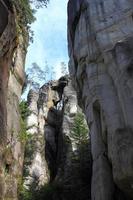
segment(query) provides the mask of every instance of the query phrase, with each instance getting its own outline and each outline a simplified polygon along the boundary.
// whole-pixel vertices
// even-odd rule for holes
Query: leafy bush
[[[25,121],[29,115],[30,113],[30,111],[28,107],[27,101],[23,101],[25,100],[21,101],[21,103],[19,105],[21,117],[23,121]]]

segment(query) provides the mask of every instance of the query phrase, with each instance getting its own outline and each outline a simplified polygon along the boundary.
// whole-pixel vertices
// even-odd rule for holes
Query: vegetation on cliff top
[[[11,0],[13,4],[15,7],[17,14],[17,30],[18,34],[21,34],[25,37],[23,38],[27,38],[27,36],[29,36],[28,40],[32,41],[33,39],[33,33],[30,28],[30,26],[36,19],[34,13],[35,15],[36,10],[31,7],[32,2],[35,6],[35,8],[40,8],[38,7],[46,6],[49,1],[50,0],[16,0],[18,1],[14,0]]]

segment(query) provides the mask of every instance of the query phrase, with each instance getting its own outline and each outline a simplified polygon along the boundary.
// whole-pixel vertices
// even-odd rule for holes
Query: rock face
[[[7,134],[6,125],[6,102],[7,88],[9,73],[10,66],[11,64],[12,54],[15,47],[15,36],[16,38],[15,25],[14,16],[9,6],[8,1],[5,3],[2,1],[0,1],[0,86],[1,91],[0,104],[1,109],[0,116],[0,121],[1,127],[0,132],[1,138],[0,140],[2,144],[6,139],[5,139]]]
[[[44,128],[45,122],[43,114],[43,109],[45,109],[46,108],[42,106],[44,105],[40,103],[40,108],[38,108],[39,94],[31,90],[28,95],[28,102],[29,106],[30,114],[28,117],[27,122],[28,133],[30,137],[29,137],[27,142],[25,151],[24,168],[24,174],[23,179],[24,177],[24,184],[26,188],[30,187],[27,185],[32,185],[35,181],[39,186],[43,185],[48,182],[49,178],[49,174],[47,165],[45,157],[45,147],[44,132]],[[27,174],[28,172],[28,176]]]
[[[80,104],[84,110],[90,130],[91,140],[91,148],[93,160],[93,170],[91,190],[91,199],[96,200],[133,199],[133,188],[132,184],[133,180],[133,126],[132,120],[133,112],[132,96],[133,74],[132,62],[133,52],[133,15],[133,2],[129,0],[118,1],[108,0],[69,0],[68,7],[68,43],[70,62],[70,72],[73,79],[73,83],[78,93],[78,99]]]
[[[11,198],[13,199],[17,199],[18,187],[18,185],[21,179],[22,173],[23,162],[24,152],[24,145],[20,138],[21,138],[21,125],[20,114],[19,105],[21,97],[22,88],[24,83],[25,74],[24,73],[24,64],[26,52],[24,50],[24,43],[23,38],[19,38],[19,42],[20,42],[15,51],[14,56],[14,60],[12,60],[11,69],[9,73],[9,76],[7,92],[7,102],[6,106],[7,112],[7,143],[5,149],[6,152],[7,150],[7,154],[3,155],[5,159],[5,183],[6,187],[5,192],[5,199]]]
[[[6,200],[10,199],[15,200],[17,199],[18,188],[18,184],[22,175],[23,155],[23,146],[19,140],[19,136],[21,129],[20,124],[19,103],[21,95],[22,88],[24,81],[24,67],[25,53],[26,55],[25,49],[26,45],[25,45],[22,37],[17,35],[16,30],[16,16],[14,10],[12,6],[8,0],[6,1],[0,0],[0,93],[0,153],[0,200]]]
[[[74,137],[73,132],[73,127],[75,127],[76,121],[79,114],[79,113],[82,114],[82,110],[79,107],[77,103],[77,95],[75,90],[73,87],[70,79],[69,78],[67,84],[65,87],[63,93],[63,97],[62,99],[63,103],[62,128],[60,132],[59,131],[58,142],[58,146],[57,169],[57,173],[55,179],[56,182],[63,186],[63,193],[60,198],[66,200],[89,200],[91,195],[90,196],[91,186],[91,174],[92,164],[90,148],[90,140],[88,136],[84,143],[83,141],[81,143],[77,144],[79,142],[79,138]],[[80,127],[80,121],[77,122],[79,123],[76,127]],[[81,133],[82,137],[81,135],[82,141],[83,139],[83,133]],[[83,126],[82,128],[81,132],[83,132]],[[88,131],[87,135],[90,132]]]
[[[86,200],[90,199],[90,195],[87,189],[90,187],[91,177],[91,160],[90,145],[88,139],[82,150],[82,158],[79,156],[81,152],[79,150],[76,143],[71,136],[71,130],[73,126],[75,117],[78,112],[83,113],[77,105],[77,100],[76,93],[72,86],[71,81],[68,77],[62,77],[57,81],[52,81],[45,85],[41,87],[38,93],[31,91],[29,92],[28,99],[29,108],[31,112],[27,120],[28,124],[29,130],[28,132],[33,136],[29,138],[28,144],[29,143],[33,142],[35,148],[32,148],[31,154],[27,154],[27,156],[31,162],[27,167],[27,162],[24,167],[29,169],[29,175],[25,179],[25,187],[28,182],[32,188],[32,183],[37,180],[37,185],[42,186],[45,184],[51,184],[55,183],[62,188],[60,192],[54,191],[53,196],[48,197],[52,200],[57,200],[59,199],[66,200],[70,199],[75,200]],[[81,176],[82,170],[85,172],[85,176]],[[44,200],[47,196],[43,196]],[[34,143],[33,138],[35,138]]]

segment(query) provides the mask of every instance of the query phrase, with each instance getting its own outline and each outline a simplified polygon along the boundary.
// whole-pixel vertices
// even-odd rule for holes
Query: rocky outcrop
[[[132,185],[133,179],[133,166],[132,162],[133,154],[133,127],[132,118],[133,114],[132,95],[132,66],[133,46],[132,42],[133,32],[133,19],[132,15],[133,11],[133,2],[129,0],[120,1],[106,0],[82,0],[69,0],[68,7],[68,43],[70,61],[69,66],[70,71],[73,82],[78,93],[78,99],[80,104],[84,110],[90,130],[91,140],[91,148],[93,160],[93,167],[91,191],[91,199],[96,200],[133,199],[133,189]]]
[[[45,147],[44,132],[44,128],[45,122],[43,112],[43,108],[45,109],[41,103],[40,104],[41,108],[38,108],[39,94],[31,90],[28,95],[28,102],[30,113],[30,114],[27,119],[27,131],[29,135],[27,140],[25,152],[24,167],[24,175],[23,173],[24,185],[28,189],[35,181],[38,186],[41,186],[48,182],[49,178],[49,173],[46,160],[45,157]]]
[[[27,46],[22,36],[17,35],[17,30],[16,26],[17,20],[17,16],[15,11],[15,7],[13,7],[9,0],[6,1],[0,0],[0,93],[1,91],[0,98],[0,153],[0,200],[6,200],[10,199],[15,200],[17,199],[18,187],[22,174],[23,156],[23,146],[19,140],[19,136],[21,131],[19,105],[23,83],[24,83],[24,64],[26,52],[25,48]]]
[[[27,177],[23,177],[25,178],[24,184],[25,188],[28,183],[31,188],[33,184],[37,179],[37,188],[44,187],[43,191],[45,192],[45,185],[48,184],[50,188],[53,183],[60,188],[59,192],[55,189],[49,197],[52,200],[56,200],[60,199],[65,200],[69,199],[76,200],[86,200],[90,199],[90,194],[87,189],[90,187],[91,177],[91,160],[90,145],[88,141],[83,145],[82,152],[82,157],[81,152],[75,141],[71,136],[71,130],[73,126],[75,118],[78,112],[82,113],[81,109],[77,105],[77,100],[76,93],[72,86],[71,81],[68,77],[62,77],[57,81],[52,81],[46,84],[40,88],[39,92],[30,91],[28,96],[28,100],[29,108],[31,112],[27,120],[27,124],[29,128],[28,131],[31,136],[28,140],[28,144],[32,143],[35,148],[32,147],[31,154],[25,152],[25,160],[28,158],[30,161],[29,165],[25,162],[24,168],[29,170],[29,173]],[[47,199],[46,194],[42,198]],[[86,176],[82,173],[84,171]]]
[[[73,127],[75,127],[78,114],[80,113],[82,115],[82,111],[78,105],[77,100],[77,95],[75,90],[72,85],[70,78],[69,77],[67,84],[64,89],[63,94],[63,109],[62,124],[62,128],[60,132],[59,131],[57,165],[58,166],[55,181],[63,187],[63,191],[61,197],[61,199],[68,200],[89,200],[91,195],[90,196],[91,186],[91,176],[92,164],[90,148],[90,141],[89,136],[83,141],[84,136],[83,131],[84,128],[83,123],[82,125],[79,119],[78,124],[78,126],[76,126],[76,130],[79,134],[78,128],[79,130],[81,125],[81,142],[80,141],[79,142],[80,138],[78,134],[76,139],[73,134]],[[85,121],[84,124],[87,127],[85,116],[83,116]],[[87,134],[88,136],[89,131],[89,129]]]

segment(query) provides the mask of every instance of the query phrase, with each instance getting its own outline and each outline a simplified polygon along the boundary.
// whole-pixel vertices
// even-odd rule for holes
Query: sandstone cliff
[[[20,179],[22,175],[23,157],[23,146],[19,140],[19,136],[21,131],[20,122],[20,118],[19,105],[23,83],[24,83],[24,64],[27,44],[22,35],[18,35],[17,28],[17,13],[15,8],[8,0],[6,1],[0,0],[0,88],[1,92],[0,99],[0,148],[0,197],[1,200],[6,200],[10,199],[15,200],[17,199],[17,192]]]
[[[118,1],[108,0],[69,0],[68,7],[68,43],[70,62],[69,67],[73,83],[78,93],[78,100],[86,115],[88,124],[90,129],[91,141],[91,149],[93,161],[91,192],[91,200],[111,200],[118,199],[123,200],[128,199],[133,199],[133,188],[132,184],[133,180],[133,166],[132,162],[133,158],[133,125],[132,118],[133,114],[132,93],[132,78],[133,66],[132,62],[133,52],[133,2],[129,0]]]
[[[1,93],[0,98],[0,136],[1,134],[0,143],[0,200],[17,200],[21,184],[22,172],[23,170],[24,188],[29,189],[31,185],[39,190],[43,186],[47,183],[51,188],[51,184],[58,184],[58,186],[61,190],[57,191],[57,185],[55,193],[53,190],[50,198],[54,200],[63,199],[83,200],[90,199],[90,188],[91,172],[91,164],[90,143],[87,141],[84,146],[79,148],[71,136],[71,129],[74,123],[75,116],[81,111],[77,105],[76,93],[71,84],[71,82],[68,77],[63,77],[58,81],[49,83],[40,88],[39,93],[36,93],[32,91],[29,94],[28,99],[30,114],[27,120],[28,132],[29,133],[26,145],[24,141],[22,141],[22,127],[19,106],[20,99],[25,77],[24,70],[24,65],[28,39],[28,29],[27,24],[32,22],[26,21],[25,16],[23,17],[21,1],[8,1],[0,0],[0,84]],[[38,198],[35,193],[32,200]],[[44,193],[46,188],[44,188],[42,195],[48,195]],[[83,170],[85,172],[85,176],[81,175]],[[40,190],[37,195],[41,195]],[[35,182],[35,186],[31,184]],[[41,200],[45,197],[41,196]],[[88,153],[86,157],[86,152]]]
[[[28,132],[30,135],[26,145],[25,158],[24,170],[26,169],[28,173],[24,173],[24,187],[28,189],[30,194],[32,195],[31,199],[35,199],[66,200],[70,199],[74,200],[86,200],[90,199],[91,166],[91,158],[89,138],[87,129],[86,135],[87,139],[79,144],[77,144],[75,139],[71,135],[71,131],[75,122],[75,118],[78,112],[82,113],[81,109],[78,107],[76,93],[72,86],[71,81],[68,77],[63,77],[56,81],[52,81],[46,84],[40,88],[39,92],[35,92],[32,90],[29,92],[28,99],[29,108],[31,112],[27,120]],[[49,194],[47,186],[49,187],[51,192]],[[20,199],[24,199],[24,193]]]

